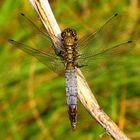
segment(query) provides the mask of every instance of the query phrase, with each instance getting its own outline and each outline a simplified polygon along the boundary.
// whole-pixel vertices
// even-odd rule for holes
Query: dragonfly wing
[[[112,59],[114,57],[118,57],[120,55],[127,53],[131,51],[131,49],[133,49],[135,45],[135,43],[131,41],[126,41],[128,42],[125,42],[115,45],[114,46],[109,48],[105,48],[101,50],[95,51],[91,54],[92,53],[85,55],[84,53],[83,57],[81,53],[81,58],[79,59],[90,59],[94,58],[93,59],[101,58],[110,57],[111,55]]]
[[[130,41],[128,41],[124,42],[124,40],[122,36],[120,36],[119,31],[120,30],[119,27],[118,29],[121,18],[121,16],[117,14],[115,14],[105,22],[97,31],[89,33],[90,34],[85,37],[84,37],[79,40],[77,48],[79,49],[80,55],[78,61],[79,61],[79,65],[84,66],[84,64],[90,65],[88,64],[94,64],[96,68],[98,64],[99,65],[104,61],[108,59],[108,61],[111,61],[118,56],[120,57],[122,53],[123,54],[129,52],[130,52],[131,48],[135,47],[134,46],[134,43]]]
[[[49,32],[49,36],[48,34],[42,23],[40,22],[41,21],[35,18],[34,20],[36,22],[33,22],[33,20],[32,20],[25,15],[26,14],[21,13],[19,17],[19,20],[25,32],[25,35],[26,37],[29,36],[28,38],[32,39],[31,38],[35,39],[33,40],[38,40],[39,38],[43,39],[42,38],[46,40],[47,42],[52,44],[51,38],[52,40],[52,37],[55,41],[55,47],[52,48],[54,48],[56,52],[60,52],[62,50],[61,45],[60,39],[54,35],[50,33]],[[37,22],[37,26],[36,23],[34,23]]]
[[[105,72],[107,67],[115,64],[119,68],[120,65],[122,60],[123,60],[122,58],[124,55],[125,57],[127,53],[128,55],[130,51],[131,52],[135,45],[136,44],[131,41],[129,41],[115,45],[112,47],[101,50],[96,51],[89,55],[90,54],[85,54],[80,56],[78,60],[78,64],[82,66],[83,65],[84,67],[85,63],[88,67],[85,66],[85,68],[91,69],[91,67],[94,71],[96,75],[97,74],[101,72]]]
[[[123,36],[123,30],[122,32],[124,25],[122,28],[122,24],[119,24],[122,22],[120,22],[122,18],[120,15],[116,14],[115,14],[105,22],[97,31],[89,33],[86,37],[79,40],[78,45],[79,52],[81,52],[81,54],[87,56],[87,55],[90,56],[95,54],[101,52],[106,49],[112,48],[112,46],[117,46],[114,44],[122,44],[117,48],[122,48],[123,44],[122,42],[126,42],[124,40],[130,40],[130,36],[129,39],[126,39],[127,35],[123,40],[124,34]],[[125,45],[129,46],[132,44],[130,43],[129,45],[126,43]],[[122,35],[120,34],[121,32],[122,34]],[[115,49],[116,48],[112,49],[115,50]]]
[[[47,66],[47,68],[48,68],[57,73],[63,70],[64,70],[64,65],[62,60],[56,55],[51,50],[51,53],[46,53],[42,51],[40,51],[36,49],[24,44],[13,40],[9,40],[10,44],[11,44],[19,49],[20,49],[30,55],[35,57],[36,58],[41,62]],[[59,64],[59,68],[58,66]]]
[[[93,31],[89,33],[85,36],[80,39],[79,39],[78,43],[78,47],[76,47],[80,49],[80,50],[84,48],[88,48],[90,46],[94,45],[94,50],[96,45],[97,46],[99,47],[99,45],[98,44],[102,42],[104,43],[108,42],[106,43],[110,43],[115,40],[113,40],[114,35],[117,30],[112,29],[115,27],[115,28],[118,27],[118,23],[119,23],[118,21],[120,17],[117,13],[115,14],[111,17],[99,28],[95,31]]]

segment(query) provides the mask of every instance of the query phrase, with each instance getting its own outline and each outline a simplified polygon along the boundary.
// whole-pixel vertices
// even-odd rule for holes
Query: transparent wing
[[[52,50],[50,54],[50,52],[48,53],[43,52],[29,46],[19,42],[13,40],[9,40],[10,44],[14,45],[16,47],[29,54],[30,55],[34,56],[36,58],[41,62],[47,66],[47,68],[48,68],[53,71],[57,73],[62,71],[64,70],[64,66],[63,61],[61,58],[62,57],[59,57],[53,53],[53,52]]]
[[[81,49],[89,47],[89,45],[93,47],[92,45],[94,45],[94,47],[97,46],[98,43],[100,42],[100,43],[102,42],[107,43],[105,42],[111,43],[113,39],[114,35],[117,30],[112,29],[114,26],[116,29],[116,25],[118,28],[117,24],[118,26],[119,22],[117,19],[121,18],[120,17],[117,13],[115,14],[106,21],[100,28],[93,32],[88,33],[88,34],[80,39],[79,39],[78,43],[78,47],[77,48],[81,50]],[[110,38],[111,36],[111,40]],[[99,49],[99,46],[98,47]]]
[[[89,60],[94,59],[94,60],[98,58],[110,57],[114,58],[112,57],[118,57],[119,55],[127,53],[131,51],[131,49],[133,49],[135,45],[136,44],[131,41],[126,41],[128,42],[121,43],[109,48],[105,48],[99,51],[100,52],[96,51],[95,51],[91,54],[86,56],[84,53],[83,57],[81,53],[80,57],[81,56],[79,59],[85,59]]]
[[[113,47],[111,46],[116,46],[116,44],[122,44],[120,47],[124,45],[123,44],[122,42],[126,42],[123,40],[128,40],[131,38],[127,39],[125,38],[128,38],[126,34],[124,37],[123,31],[125,26],[120,22],[122,18],[121,17],[120,15],[116,14],[115,14],[105,22],[97,31],[89,33],[89,34],[79,40],[78,45],[77,47],[79,51],[82,55],[89,56],[96,54],[100,52],[103,50],[108,49]],[[130,44],[129,45],[130,47]]]
[[[53,45],[50,47],[54,47],[53,48],[56,53],[58,53],[62,50],[61,45],[60,39],[52,34],[49,34],[48,36],[48,34],[42,23],[40,22],[41,21],[35,18],[34,20],[35,22],[26,16],[25,14],[21,13],[19,17],[19,20],[25,32],[26,36],[30,36],[30,40],[32,37],[34,41],[35,40],[39,38],[45,39],[47,41],[52,44],[51,38],[52,39],[53,37],[55,41],[55,48]],[[37,26],[36,24],[37,22]]]
[[[124,54],[131,51],[131,49],[135,46],[133,42],[131,41],[126,41],[124,42],[123,36],[120,36],[120,33],[123,27],[119,26],[120,22],[121,18],[122,17],[117,14],[115,14],[105,22],[97,31],[89,33],[88,35],[80,39],[77,47],[80,53],[79,61],[79,65],[81,65],[82,66],[91,64],[91,63],[95,65],[95,67],[104,61],[108,59],[108,61],[112,61],[113,58],[119,57]]]
[[[103,49],[102,50],[98,52],[99,51],[96,51],[93,53],[89,55],[85,55],[85,53],[82,57],[82,53],[78,60],[78,65],[81,66],[85,66],[86,69],[91,69],[89,70],[93,69],[94,73],[94,76],[97,75],[105,73],[110,66],[116,65],[118,70],[121,66],[122,68],[122,62],[120,61],[123,61],[123,57],[127,55],[125,54],[129,54],[134,47],[135,45],[136,44],[131,41],[129,41],[115,45],[114,46],[109,48]]]

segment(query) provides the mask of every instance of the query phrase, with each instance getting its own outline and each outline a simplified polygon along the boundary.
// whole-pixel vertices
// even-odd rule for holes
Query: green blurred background
[[[72,131],[70,126],[65,99],[65,93],[64,76],[59,76],[52,72],[47,70],[44,65],[39,62],[35,59],[15,48],[10,46],[7,40],[10,38],[19,39],[24,33],[24,32],[18,17],[21,12],[27,13],[33,20],[36,16],[34,11],[28,1],[12,0],[1,0],[0,3],[0,140],[60,140],[64,139],[68,140],[72,139],[75,140],[106,140],[113,139],[106,134],[104,130],[86,111],[78,100],[78,119],[76,131]],[[140,10],[139,12],[140,4],[139,0],[116,0],[112,1],[108,0],[67,0],[66,2],[63,0],[50,0],[50,3],[56,18],[62,30],[66,27],[75,27],[78,31],[80,36],[84,35],[89,29],[94,30],[98,28],[110,16],[117,12],[121,13],[123,21],[120,25],[121,30],[116,27],[111,31],[120,31],[124,38],[129,39],[129,36],[136,44],[136,45],[131,54],[121,58],[125,61],[122,68],[116,71],[112,78],[110,74],[106,75],[97,75],[92,78],[92,72],[88,72],[87,80],[103,110],[108,114],[113,121],[117,123],[122,130],[132,139],[139,140],[140,138],[140,60],[140,50],[139,46],[140,40]],[[33,38],[35,34],[26,35],[26,38]],[[118,38],[123,37],[118,34]],[[108,39],[111,41],[112,37]]]

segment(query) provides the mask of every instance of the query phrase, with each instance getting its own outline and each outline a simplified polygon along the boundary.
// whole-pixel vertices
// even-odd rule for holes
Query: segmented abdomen
[[[76,75],[76,69],[72,69],[74,70],[66,70],[66,75],[65,73],[66,77],[66,97],[68,109],[69,116],[73,130],[74,129],[76,128],[77,112],[77,85],[76,78],[77,80]]]

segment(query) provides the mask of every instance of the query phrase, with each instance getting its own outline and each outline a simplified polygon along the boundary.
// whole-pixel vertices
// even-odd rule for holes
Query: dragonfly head
[[[65,30],[64,28],[64,32],[63,30],[61,34],[63,44],[66,45],[73,45],[77,44],[77,34],[75,30],[70,28],[66,28]]]

